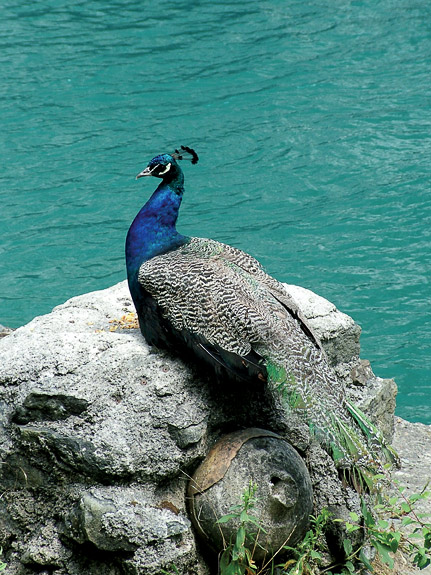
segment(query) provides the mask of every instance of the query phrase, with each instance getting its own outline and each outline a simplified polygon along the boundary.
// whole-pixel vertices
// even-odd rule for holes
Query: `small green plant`
[[[363,525],[356,513],[350,513],[350,521],[346,523],[347,532],[350,533],[358,529],[365,529],[367,542],[374,547],[382,562],[392,569],[394,568],[394,555],[399,552],[408,557],[412,564],[422,569],[431,564],[431,522],[425,521],[426,515],[417,512],[416,506],[419,501],[429,499],[431,494],[427,489],[427,484],[420,493],[405,495],[405,486],[400,486],[398,482],[392,482],[397,490],[397,494],[390,496],[378,495],[378,499],[371,510],[363,498],[361,504],[361,509],[363,517]],[[372,567],[366,558],[361,548],[358,555],[359,560],[372,572]]]
[[[260,525],[258,519],[251,513],[257,500],[255,496],[258,486],[250,481],[248,486],[241,496],[241,503],[230,508],[230,513],[218,519],[217,523],[222,524],[232,521],[237,521],[239,524],[234,541],[229,542],[222,553],[220,559],[220,575],[251,575],[257,573],[257,568],[253,559],[254,551],[256,547],[259,533],[264,531]],[[251,527],[253,532],[247,530]]]
[[[172,569],[172,571],[170,570],[168,571],[164,569],[161,570],[160,574],[163,575],[180,575],[180,573],[178,569],[175,564],[172,564],[169,569]]]
[[[324,547],[323,543],[324,539],[324,534],[329,522],[332,520],[332,515],[327,509],[323,509],[321,513],[316,517],[310,516],[310,528],[305,535],[303,540],[295,547],[285,546],[284,549],[290,552],[293,557],[282,564],[277,566],[282,570],[283,575],[311,575],[320,573],[322,568]]]
[[[8,565],[0,560],[0,572],[5,570],[7,566]],[[0,556],[2,555],[3,551],[2,547],[1,549],[0,547]]]

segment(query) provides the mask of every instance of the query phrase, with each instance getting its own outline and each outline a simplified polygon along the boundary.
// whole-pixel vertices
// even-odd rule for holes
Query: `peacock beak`
[[[152,174],[152,170],[148,167],[147,167],[135,177],[138,179],[145,176],[151,176]]]

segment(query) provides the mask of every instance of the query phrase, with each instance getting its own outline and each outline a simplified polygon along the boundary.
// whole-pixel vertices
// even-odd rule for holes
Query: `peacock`
[[[243,251],[213,240],[181,235],[175,227],[184,191],[184,175],[178,161],[187,159],[196,165],[199,155],[186,145],[172,153],[157,154],[135,178],[154,176],[162,181],[135,218],[128,232],[126,242],[126,262],[129,288],[137,313],[141,332],[149,345],[167,349],[174,353],[209,365],[218,377],[228,380],[272,385],[279,389],[289,407],[306,421],[311,432],[332,457],[339,470],[350,478],[363,480],[370,488],[374,476],[388,463],[396,463],[397,456],[378,430],[359,409],[347,399],[343,388],[329,364],[321,343],[296,304],[278,281],[266,273],[258,261]]]

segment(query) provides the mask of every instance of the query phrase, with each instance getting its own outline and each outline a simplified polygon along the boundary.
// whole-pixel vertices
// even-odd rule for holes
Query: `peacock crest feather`
[[[187,160],[191,161],[192,165],[197,163],[199,159],[197,153],[192,148],[185,146],[181,145],[183,146],[180,146],[180,151],[179,149],[175,149],[174,153],[172,155],[173,158],[177,160]]]

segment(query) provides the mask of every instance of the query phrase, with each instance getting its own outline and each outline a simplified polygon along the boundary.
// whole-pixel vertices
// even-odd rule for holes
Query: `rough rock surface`
[[[316,510],[328,505],[337,515],[345,516],[350,508],[358,511],[358,499],[350,489],[343,490],[331,460],[317,444],[310,442],[307,428],[294,416],[287,416],[278,398],[266,388],[252,390],[219,386],[169,354],[149,348],[132,322],[132,305],[125,281],[109,289],[76,297],[0,340],[0,540],[9,575],[26,575],[37,573],[64,575],[136,575],[161,573],[162,569],[200,575],[211,572],[199,551],[187,514],[186,482],[215,441],[225,433],[248,427],[260,427],[272,430],[289,440],[304,458],[310,471]],[[348,386],[350,395],[380,424],[388,438],[392,437],[396,389],[395,382],[374,377],[368,363],[359,359],[359,326],[324,299],[303,288],[287,286],[318,333],[337,372]]]
[[[393,478],[399,481],[401,485],[406,486],[406,496],[416,493],[420,493],[425,486],[431,482],[431,425],[426,425],[419,423],[410,423],[396,416],[395,421],[395,432],[393,444],[401,458],[401,468],[393,472]],[[411,575],[417,573],[424,575],[431,575],[431,565],[422,570],[415,570],[399,557],[394,575]],[[431,499],[419,500],[416,508],[418,513],[427,514],[426,522],[431,522]]]

